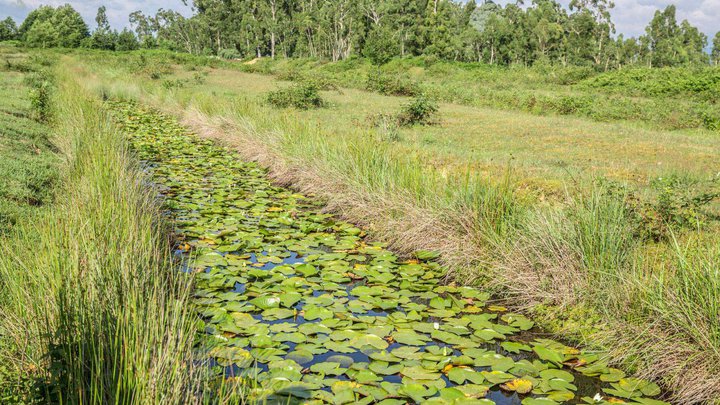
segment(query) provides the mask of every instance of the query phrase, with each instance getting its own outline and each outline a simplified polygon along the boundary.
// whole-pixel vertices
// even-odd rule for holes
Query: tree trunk
[[[275,59],[275,44],[276,46],[275,33],[273,32],[271,32],[271,58],[274,59]]]

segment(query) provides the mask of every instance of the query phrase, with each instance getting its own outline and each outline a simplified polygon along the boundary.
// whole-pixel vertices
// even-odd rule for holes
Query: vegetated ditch
[[[198,352],[222,375],[249,380],[247,397],[323,403],[458,403],[462,402],[510,404],[603,403],[664,404],[651,398],[661,395],[658,385],[631,377],[605,363],[600,354],[582,351],[547,338],[527,317],[491,304],[489,294],[474,288],[441,284],[446,270],[436,260],[434,252],[418,251],[409,259],[397,256],[382,243],[369,240],[362,229],[322,212],[322,204],[288,189],[272,185],[263,168],[241,160],[238,155],[207,140],[199,139],[172,119],[132,103],[111,102],[111,107],[139,158],[145,162],[177,230],[177,254],[184,259],[184,270],[194,273],[196,287],[194,305],[203,324]]]

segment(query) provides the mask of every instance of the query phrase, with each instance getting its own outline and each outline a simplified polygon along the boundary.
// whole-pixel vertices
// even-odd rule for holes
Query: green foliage
[[[55,8],[48,6],[42,6],[32,11],[25,20],[19,29],[21,37],[28,46],[41,48],[56,47],[76,48],[80,46],[83,40],[89,36],[88,28],[79,13],[72,8],[69,4]]]
[[[393,33],[389,29],[381,27],[377,27],[368,34],[364,44],[362,54],[376,65],[381,65],[387,63],[394,57],[399,54],[398,43],[393,37]]]
[[[663,11],[657,10],[646,30],[646,35],[640,39],[645,45],[649,54],[649,65],[656,67],[662,67],[695,64],[707,64],[707,56],[704,50],[707,43],[707,37],[696,28],[690,25],[685,19],[679,26],[676,19],[676,6],[670,4]]]
[[[29,97],[31,105],[37,119],[44,123],[50,122],[53,114],[52,100],[53,84],[52,79],[46,71],[41,71],[26,77],[26,82],[30,88],[29,93]]]
[[[99,101],[89,101],[73,82],[73,74],[66,70],[59,79],[56,123],[68,161],[53,210],[38,212],[17,225],[0,244],[0,277],[3,281],[0,309],[7,319],[0,323],[0,354],[4,360],[0,377],[5,377],[5,369],[11,379],[0,381],[0,393],[12,392],[2,399],[3,404],[18,397],[19,402],[28,402],[26,378],[43,388],[35,391],[41,396],[37,403],[82,402],[115,403],[154,403],[161,399],[173,403],[189,403],[195,398],[199,374],[190,361],[195,334],[195,316],[188,304],[188,278],[176,270],[155,196],[142,183],[143,172],[133,161],[120,134],[103,111]],[[171,373],[157,373],[157,369],[176,370]]]
[[[162,9],[155,17],[137,12],[130,16],[139,37],[168,48],[201,54],[209,51],[222,57],[226,49],[235,49],[242,58],[275,57],[279,56],[320,58],[338,61],[363,55],[379,66],[397,57],[420,56],[437,60],[472,61],[504,65],[575,65],[597,70],[647,64],[662,66],[705,64],[709,60],[703,50],[708,39],[697,29],[687,22],[677,23],[673,6],[658,14],[648,27],[646,35],[639,39],[614,36],[615,28],[610,12],[614,5],[610,0],[573,1],[569,8],[554,0],[537,1],[522,7],[513,2],[502,6],[493,2],[437,1],[430,3],[407,0],[384,0],[370,3],[339,1],[324,3],[300,3],[283,0],[257,6],[253,1],[243,0],[232,4],[218,1],[204,1],[190,19]]]
[[[419,88],[418,84],[406,75],[395,72],[385,71],[381,69],[374,69],[368,73],[365,89],[387,95],[406,96],[413,96],[419,93]]]
[[[720,200],[720,177],[707,181],[700,181],[676,175],[655,179],[650,184],[655,194],[653,198],[642,202],[637,199],[629,201],[635,215],[635,220],[638,224],[638,231],[641,237],[657,240],[668,239],[674,234],[683,231],[703,228],[713,222],[720,221],[720,210],[713,208],[713,204]]]
[[[720,69],[709,67],[705,68],[635,68],[603,73],[580,82],[578,87],[599,89],[616,93],[621,93],[647,97],[673,97],[677,96],[688,97],[703,100],[716,100],[720,95]]]
[[[221,58],[230,60],[243,58],[242,57],[242,56],[236,49],[232,48],[222,48],[224,49],[219,49],[217,52],[217,56],[221,57]]]
[[[324,107],[327,104],[320,95],[318,87],[313,83],[298,83],[289,87],[278,89],[267,94],[266,99],[269,104],[276,107],[283,108],[293,107],[299,109],[311,109]]]
[[[6,41],[13,40],[17,39],[18,32],[18,28],[15,22],[11,17],[8,17],[0,22],[0,41]]]
[[[411,100],[411,101],[403,106],[397,117],[400,126],[429,125],[434,123],[439,109],[437,102],[424,95],[420,95]]]
[[[139,49],[140,45],[135,35],[132,31],[125,29],[117,35],[117,42],[115,46],[115,50],[120,51],[130,51]]]
[[[162,85],[164,88],[169,90],[182,88],[186,86],[188,84],[188,80],[182,79],[169,79],[164,81],[163,80]]]
[[[439,101],[476,106],[526,111],[538,115],[556,114],[580,116],[603,122],[622,120],[646,122],[657,128],[670,129],[703,128],[716,131],[720,117],[720,106],[715,102],[720,96],[720,70],[714,67],[644,68],[631,68],[599,73],[588,67],[504,67],[473,63],[447,62],[439,60],[430,63],[424,58],[419,57],[393,60],[380,67],[371,65],[367,60],[354,59],[335,63],[324,63],[309,59],[261,61],[253,65],[241,65],[242,70],[266,74],[273,74],[284,80],[326,80],[338,86],[359,88],[390,95],[415,95],[421,91]]]

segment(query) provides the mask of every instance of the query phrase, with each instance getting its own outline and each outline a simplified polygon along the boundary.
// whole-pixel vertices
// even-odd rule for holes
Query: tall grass
[[[3,361],[32,376],[44,387],[38,392],[43,402],[90,403],[187,403],[195,401],[202,371],[193,364],[191,351],[195,334],[194,316],[189,306],[189,278],[175,270],[170,254],[168,235],[153,192],[144,181],[145,175],[126,148],[121,136],[99,104],[76,84],[69,70],[59,70],[56,106],[57,142],[66,159],[62,184],[54,209],[20,225],[0,243],[0,308],[2,336],[15,351],[2,353]]]

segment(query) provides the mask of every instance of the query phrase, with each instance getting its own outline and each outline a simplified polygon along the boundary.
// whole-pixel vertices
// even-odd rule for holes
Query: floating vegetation
[[[620,403],[650,405],[666,403],[652,398],[662,394],[657,384],[626,376],[622,371],[608,366],[597,353],[585,352],[542,337],[528,318],[489,303],[489,294],[473,288],[441,285],[445,271],[432,252],[416,252],[414,259],[401,259],[382,244],[368,240],[362,230],[322,212],[320,203],[270,183],[264,170],[253,163],[242,162],[236,154],[192,135],[171,119],[131,104],[114,102],[113,106],[141,160],[146,161],[176,226],[178,254],[187,259],[186,270],[196,274],[195,306],[203,325],[199,346],[218,372],[233,378],[250,380],[249,398],[308,403],[448,404],[452,403],[549,405],[563,403]]]

